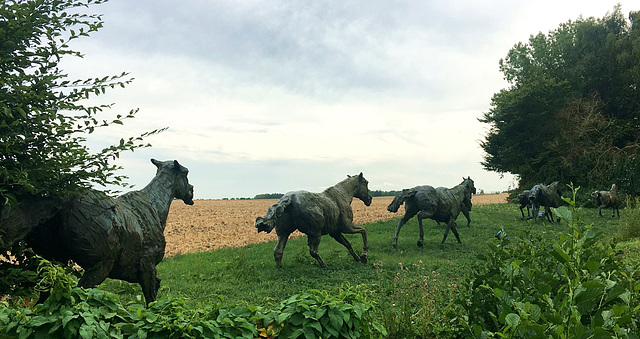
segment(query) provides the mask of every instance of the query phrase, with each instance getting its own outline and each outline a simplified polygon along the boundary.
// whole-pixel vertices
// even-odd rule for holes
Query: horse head
[[[151,159],[151,161],[157,168],[156,176],[164,175],[165,179],[170,181],[173,192],[173,197],[179,199],[183,200],[184,203],[188,205],[193,205],[193,186],[189,182],[187,176],[189,172],[187,168],[179,164],[177,160],[169,161],[159,161],[155,159]]]
[[[393,213],[397,212],[399,208],[405,201],[407,197],[410,190],[411,189],[403,189],[401,193],[394,197],[393,201],[391,202],[387,208],[388,211]]]
[[[472,194],[476,194],[476,189],[474,185],[474,182],[470,177],[466,178],[463,177],[463,181],[462,184],[466,186],[467,190]]]
[[[354,194],[353,196],[363,201],[366,206],[370,206],[372,201],[372,197],[370,194],[368,187],[368,181],[366,180],[361,172],[357,177],[357,183]]]

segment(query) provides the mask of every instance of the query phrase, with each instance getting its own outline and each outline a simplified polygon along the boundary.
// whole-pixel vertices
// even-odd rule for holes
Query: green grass
[[[451,232],[444,245],[440,245],[445,227],[430,220],[424,220],[425,234],[424,248],[419,248],[416,244],[418,237],[418,226],[415,217],[403,227],[399,237],[397,250],[391,246],[398,218],[387,221],[371,223],[366,225],[369,242],[369,261],[365,264],[355,262],[344,247],[328,236],[323,237],[318,251],[329,267],[323,270],[309,254],[305,236],[289,240],[284,253],[282,270],[277,270],[273,257],[274,242],[247,245],[243,247],[180,255],[166,259],[157,266],[159,276],[162,280],[158,298],[182,298],[192,304],[218,302],[222,298],[226,304],[267,306],[272,305],[294,294],[304,292],[310,289],[336,290],[345,284],[353,285],[368,284],[377,292],[374,297],[376,303],[384,305],[390,301],[397,286],[397,277],[401,273],[400,262],[407,268],[417,264],[420,271],[414,274],[426,276],[436,274],[439,280],[449,285],[461,283],[480,253],[484,253],[497,241],[493,236],[502,228],[512,240],[521,237],[529,231],[545,233],[548,228],[563,230],[567,228],[566,224],[549,225],[545,222],[534,223],[529,220],[521,220],[518,208],[515,204],[476,205],[471,212],[472,223],[470,228],[465,227],[466,221],[462,215],[458,219],[461,244],[457,243]],[[100,288],[119,294],[123,303],[143,301],[139,285],[108,279]],[[585,223],[593,223],[596,229],[604,231],[605,235],[614,235],[627,210],[621,210],[622,219],[596,218],[596,209],[579,209],[579,215]],[[358,254],[362,249],[362,239],[360,235],[346,235]],[[637,242],[632,242],[628,244],[635,254],[639,247]]]

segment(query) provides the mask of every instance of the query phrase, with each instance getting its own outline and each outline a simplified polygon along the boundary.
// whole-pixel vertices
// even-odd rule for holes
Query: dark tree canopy
[[[559,180],[564,183],[573,182],[577,185],[588,187],[609,187],[616,182],[625,193],[640,194],[640,39],[640,12],[632,12],[627,20],[617,6],[602,18],[581,18],[561,24],[557,29],[546,34],[532,35],[527,43],[517,43],[500,62],[500,69],[511,86],[493,95],[491,109],[478,120],[491,125],[490,131],[480,143],[486,154],[482,164],[487,170],[518,175],[521,187],[530,187],[537,183]]]
[[[25,195],[38,196],[65,195],[92,184],[123,184],[124,177],[115,174],[118,167],[110,163],[122,151],[147,146],[141,143],[143,137],[158,131],[127,139],[114,140],[116,144],[93,154],[85,144],[87,136],[97,128],[122,123],[122,119],[134,117],[136,110],[114,116],[106,120],[98,116],[112,105],[84,106],[82,101],[92,96],[97,96],[114,87],[123,87],[131,81],[127,73],[86,79],[72,79],[58,66],[62,58],[81,58],[81,53],[70,48],[70,43],[75,39],[88,36],[102,27],[102,16],[82,13],[90,6],[106,2],[106,0],[8,0],[0,2],[0,199],[0,206],[8,204],[15,205]]]

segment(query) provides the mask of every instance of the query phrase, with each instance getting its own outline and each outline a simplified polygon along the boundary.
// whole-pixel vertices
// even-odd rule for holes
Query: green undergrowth
[[[401,229],[397,251],[391,244],[400,212],[394,219],[366,224],[369,243],[369,259],[367,264],[355,262],[344,247],[328,236],[323,238],[318,251],[329,267],[322,269],[309,254],[305,236],[291,239],[284,250],[283,269],[277,269],[273,257],[274,242],[247,245],[243,247],[180,255],[164,259],[158,266],[158,274],[162,281],[157,301],[148,310],[139,305],[144,301],[139,285],[109,279],[97,289],[81,293],[74,289],[73,306],[65,311],[55,311],[49,300],[41,306],[3,302],[0,323],[10,321],[13,325],[8,333],[24,337],[28,328],[46,328],[64,332],[67,325],[78,331],[84,324],[94,329],[105,329],[107,337],[191,337],[206,337],[205,332],[216,337],[274,337],[278,335],[290,337],[380,337],[397,338],[464,337],[508,332],[501,311],[492,311],[501,325],[494,328],[482,327],[479,332],[469,316],[469,279],[488,265],[502,265],[503,256],[494,251],[503,249],[506,243],[495,238],[496,233],[504,229],[511,247],[522,241],[544,247],[562,239],[559,235],[573,234],[576,228],[567,220],[551,225],[543,221],[521,220],[518,208],[513,204],[474,206],[471,212],[472,223],[469,229],[463,216],[458,219],[461,244],[457,243],[452,235],[440,246],[445,227],[429,220],[424,221],[425,233],[424,248],[417,247],[418,225],[414,218]],[[603,239],[606,244],[617,244],[609,242],[629,213],[628,209],[621,210],[621,218],[596,218],[596,209],[578,209],[573,210],[599,236],[592,241]],[[639,243],[633,239],[626,239],[610,251],[625,253],[621,259],[638,262]],[[357,252],[362,250],[361,235],[345,235]],[[69,318],[72,313],[80,317]]]

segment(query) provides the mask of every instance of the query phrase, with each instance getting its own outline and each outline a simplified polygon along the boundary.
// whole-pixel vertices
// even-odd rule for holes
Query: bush
[[[274,310],[266,311],[259,307],[225,306],[217,303],[190,307],[181,299],[161,299],[150,304],[148,309],[136,303],[125,307],[119,304],[115,294],[96,289],[84,289],[76,286],[77,278],[66,273],[63,268],[42,259],[38,272],[41,278],[37,289],[51,294],[46,301],[31,308],[11,305],[6,301],[0,301],[0,337],[38,338],[42,337],[87,338],[263,338],[285,337],[290,338],[304,337],[309,338],[371,338],[386,335],[386,330],[372,319],[371,306],[357,289],[346,289],[334,296],[325,291],[313,290],[307,293],[295,295],[284,301]]]
[[[569,234],[550,231],[550,237],[530,236],[516,243],[505,241],[496,244],[492,254],[482,258],[484,262],[474,267],[466,283],[468,290],[460,301],[466,310],[466,317],[463,323],[474,337],[555,338],[584,338],[592,336],[613,337],[637,337],[640,304],[638,298],[640,284],[634,279],[638,266],[627,267],[623,260],[623,252],[617,251],[611,239],[605,239],[588,225],[582,224],[575,213],[575,191],[572,199],[565,199],[571,208],[564,207],[557,210],[561,218],[569,223]]]

